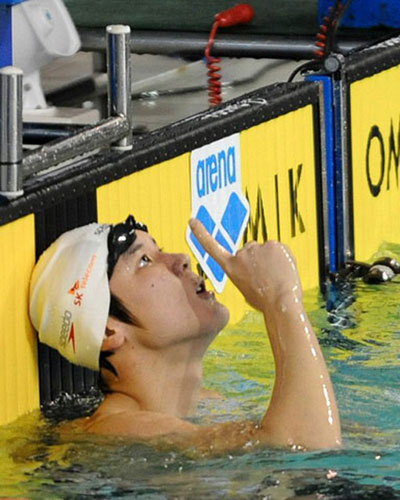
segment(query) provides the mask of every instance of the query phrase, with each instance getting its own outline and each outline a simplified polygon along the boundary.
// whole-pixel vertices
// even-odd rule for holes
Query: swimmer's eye
[[[143,255],[140,259],[138,267],[141,268],[147,266],[151,261],[151,260],[147,255]]]

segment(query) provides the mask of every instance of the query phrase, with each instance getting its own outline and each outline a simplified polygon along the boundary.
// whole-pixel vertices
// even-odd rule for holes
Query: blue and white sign
[[[249,218],[249,204],[242,191],[241,172],[240,134],[235,134],[193,151],[191,155],[191,188],[192,210],[191,216],[201,221],[210,234],[225,248],[232,254],[236,253]],[[212,283],[217,292],[222,292],[226,283],[227,275],[215,260],[207,254],[189,227],[186,236],[189,245],[204,271]]]

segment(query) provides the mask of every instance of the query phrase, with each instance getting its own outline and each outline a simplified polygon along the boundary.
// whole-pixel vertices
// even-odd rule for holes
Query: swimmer
[[[167,253],[160,248],[144,226],[130,216],[125,222],[114,226],[93,224],[65,233],[43,253],[33,272],[30,295],[30,315],[42,341],[55,348],[73,363],[99,370],[105,394],[104,400],[92,415],[77,422],[84,432],[128,437],[134,440],[164,443],[183,449],[194,449],[215,454],[242,449],[250,446],[302,448],[311,450],[341,447],[340,421],[334,393],[322,353],[302,301],[302,290],[294,258],[286,246],[278,242],[248,243],[233,256],[220,246],[197,220],[190,220],[190,227],[204,248],[222,267],[250,305],[263,314],[275,362],[275,381],[270,402],[261,421],[226,422],[208,426],[195,425],[184,418],[194,411],[201,394],[203,357],[210,344],[227,323],[229,312],[205,286],[204,280],[192,272],[188,255]]]

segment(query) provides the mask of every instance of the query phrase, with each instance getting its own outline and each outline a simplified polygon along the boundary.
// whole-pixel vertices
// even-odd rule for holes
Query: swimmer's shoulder
[[[93,416],[85,419],[80,419],[74,423],[81,431],[95,434],[111,436],[125,436],[140,440],[147,440],[173,434],[182,434],[193,431],[196,426],[178,417],[150,411],[119,409],[115,411],[96,412]]]

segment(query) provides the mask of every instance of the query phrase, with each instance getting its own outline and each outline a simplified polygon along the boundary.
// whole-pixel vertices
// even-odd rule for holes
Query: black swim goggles
[[[125,222],[114,225],[111,226],[108,236],[108,267],[107,271],[109,280],[111,278],[113,271],[118,260],[121,255],[128,250],[137,237],[136,230],[148,232],[147,226],[139,222],[137,222],[133,216],[129,215]]]

